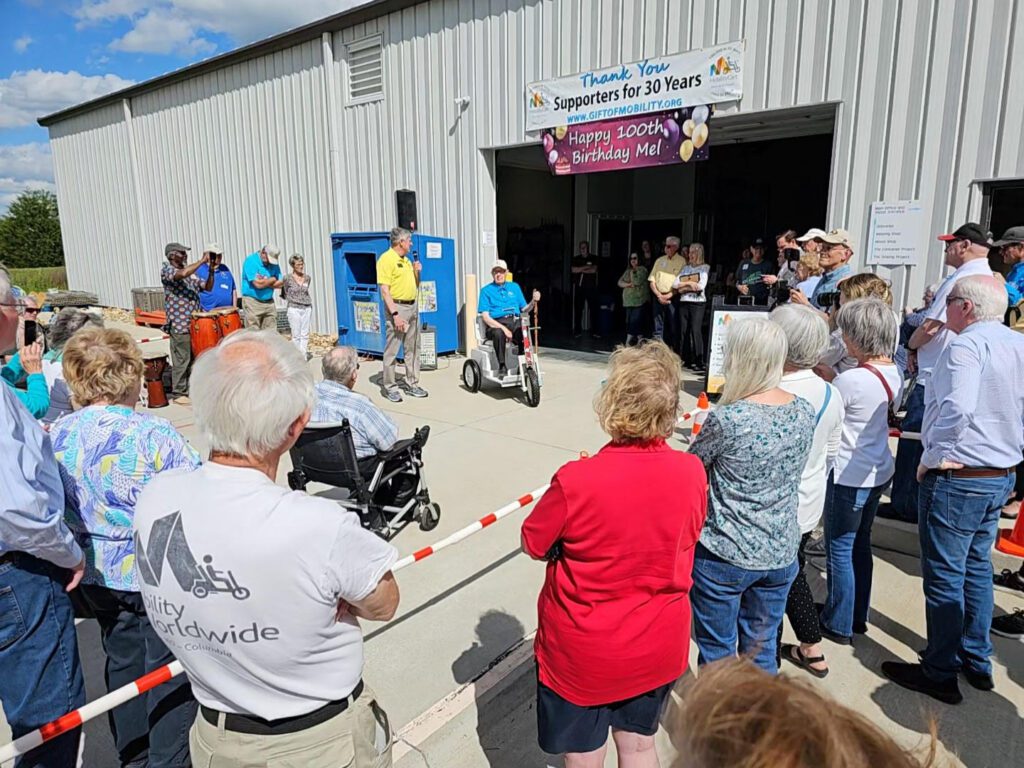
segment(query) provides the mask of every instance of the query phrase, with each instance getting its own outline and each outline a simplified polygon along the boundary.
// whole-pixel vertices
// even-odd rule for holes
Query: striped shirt
[[[398,426],[366,396],[354,392],[344,385],[330,380],[325,380],[318,383],[315,388],[315,403],[311,420],[316,423],[339,423],[348,418],[352,432],[357,458],[366,458],[391,448],[398,439]]]

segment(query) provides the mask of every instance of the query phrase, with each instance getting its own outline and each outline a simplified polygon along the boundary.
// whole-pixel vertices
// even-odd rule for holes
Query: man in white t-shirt
[[[273,764],[278,758],[308,768],[390,766],[390,731],[385,714],[363,681],[363,637],[357,618],[389,620],[397,608],[400,593],[390,569],[398,557],[395,548],[362,528],[356,515],[327,500],[288,490],[275,483],[280,458],[295,443],[311,416],[313,380],[298,350],[274,332],[246,330],[235,333],[197,360],[191,382],[195,419],[210,446],[209,462],[197,470],[162,473],[139,497],[135,518],[136,564],[148,615],[159,635],[184,666],[201,707],[190,736],[192,762],[197,765],[241,766]]]
[[[925,320],[908,341],[908,366],[912,371],[916,365],[917,384],[907,397],[905,416],[902,423],[903,431],[920,432],[924,415],[925,389],[937,360],[955,334],[946,328],[946,300],[955,284],[965,277],[973,275],[991,276],[991,269],[988,260],[990,241],[988,235],[977,223],[966,223],[952,233],[938,236],[945,244],[945,264],[956,270],[942,282],[931,304]],[[899,440],[890,504],[880,506],[878,516],[916,524],[918,520],[918,504],[919,488],[915,475],[922,453],[921,440]]]

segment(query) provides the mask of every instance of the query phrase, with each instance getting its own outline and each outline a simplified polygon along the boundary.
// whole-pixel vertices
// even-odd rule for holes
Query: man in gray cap
[[[166,263],[162,266],[161,277],[165,298],[166,325],[170,340],[170,351],[172,371],[172,395],[176,404],[189,405],[188,391],[192,360],[190,326],[192,313],[200,309],[200,291],[211,291],[214,274],[210,269],[205,285],[195,274],[198,269],[209,262],[209,254],[205,252],[202,258],[186,266],[187,252],[191,249],[179,243],[173,242],[165,246]]]
[[[1012,309],[1024,299],[1024,226],[1017,226],[1007,229],[999,240],[993,243],[992,247],[1000,249],[1000,254],[1004,263],[1011,266],[1006,276],[1006,284],[1010,308]]]

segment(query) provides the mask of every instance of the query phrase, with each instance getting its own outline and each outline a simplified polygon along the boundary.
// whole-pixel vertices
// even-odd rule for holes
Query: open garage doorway
[[[535,287],[545,295],[541,305],[541,345],[593,351],[608,351],[625,339],[621,289],[617,285],[632,252],[640,253],[644,241],[649,242],[655,259],[661,254],[666,236],[677,235],[685,243],[702,242],[712,275],[707,296],[726,293],[725,279],[736,267],[746,244],[754,237],[765,238],[767,258],[774,258],[774,236],[788,228],[801,230],[825,224],[831,173],[835,104],[800,109],[713,117],[715,131],[708,161],[571,176],[554,176],[549,172],[540,144],[495,150],[498,249],[526,294]],[[582,329],[574,324],[571,260],[581,240],[587,240],[598,267],[598,309],[592,314],[583,312]]]

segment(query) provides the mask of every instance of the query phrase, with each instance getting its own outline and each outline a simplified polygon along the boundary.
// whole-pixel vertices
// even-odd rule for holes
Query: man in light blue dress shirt
[[[85,703],[84,684],[79,659],[72,607],[67,592],[77,587],[85,568],[84,554],[63,521],[64,491],[48,436],[8,386],[0,386],[0,517],[0,703],[15,738],[31,732]],[[19,768],[38,766],[74,768],[77,760],[80,729],[76,729],[31,751],[18,762]],[[13,295],[9,273],[0,265],[0,353],[14,348],[19,315],[24,303]]]
[[[993,689],[989,632],[994,609],[990,553],[995,541],[1001,509],[1015,483],[1015,468],[1024,454],[1024,336],[1002,325],[1008,297],[1001,281],[991,276],[968,276],[957,282],[946,296],[946,328],[957,335],[949,341],[934,366],[926,394],[922,441],[924,450],[917,474],[920,483],[919,526],[928,641],[919,664],[883,663],[883,673],[897,684],[954,705],[962,699],[957,682],[958,670],[973,687],[985,691]]]

